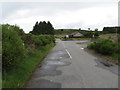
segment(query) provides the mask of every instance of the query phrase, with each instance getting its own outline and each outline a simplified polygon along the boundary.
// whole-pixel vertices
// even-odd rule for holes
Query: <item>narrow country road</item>
[[[57,44],[51,51],[41,64],[38,67],[33,74],[28,82],[26,83],[25,88],[118,88],[118,66],[114,65],[108,66],[104,64],[105,62],[100,58],[94,56],[84,51],[84,47],[86,47],[86,45],[79,44],[75,44],[78,42],[72,41],[62,41],[59,39],[57,39]],[[82,43],[86,42],[88,41],[85,41]]]

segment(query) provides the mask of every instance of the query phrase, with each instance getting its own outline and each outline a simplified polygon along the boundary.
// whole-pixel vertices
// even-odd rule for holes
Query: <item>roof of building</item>
[[[72,33],[69,35],[78,36],[84,36],[84,35],[77,31]]]

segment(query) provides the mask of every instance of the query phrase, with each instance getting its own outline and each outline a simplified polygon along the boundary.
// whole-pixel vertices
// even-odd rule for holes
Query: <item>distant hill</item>
[[[82,30],[76,29],[55,29],[55,35],[69,35],[77,31],[84,35],[84,36],[88,37],[92,37],[92,35],[93,35],[95,31]],[[103,32],[101,31],[97,31],[99,34]]]
[[[77,29],[55,29],[55,34],[58,35],[65,35],[70,34],[76,31],[80,31]]]

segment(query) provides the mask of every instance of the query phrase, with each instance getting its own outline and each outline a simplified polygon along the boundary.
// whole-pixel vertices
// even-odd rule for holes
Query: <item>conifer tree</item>
[[[51,23],[50,22],[49,20],[47,23],[44,21],[39,23],[37,21],[34,27],[33,26],[33,31],[30,31],[30,33],[37,35],[45,34],[54,35],[54,29]]]

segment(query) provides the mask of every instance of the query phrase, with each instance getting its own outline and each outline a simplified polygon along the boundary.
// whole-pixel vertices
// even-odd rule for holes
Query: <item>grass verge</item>
[[[17,90],[15,89],[23,87],[26,82],[32,74],[32,73],[38,65],[48,53],[52,48],[54,46],[53,42],[52,44],[46,46],[41,50],[37,50],[36,49],[35,54],[34,56],[30,56],[28,57],[24,60],[22,60],[17,67],[11,70],[6,73],[5,72],[3,76],[4,78],[2,84],[2,88],[14,88],[14,90]]]

